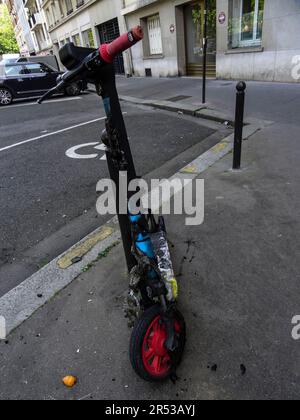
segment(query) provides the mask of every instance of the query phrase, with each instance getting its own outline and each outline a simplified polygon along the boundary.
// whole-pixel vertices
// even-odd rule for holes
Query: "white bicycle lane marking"
[[[14,108],[19,108],[23,107],[36,106],[40,107],[42,105],[40,105],[36,102],[32,102],[28,103],[17,103],[14,105],[10,105],[5,107],[1,107],[0,110],[1,111],[6,111],[10,110]],[[57,103],[75,101],[82,100],[82,97],[75,97],[73,98],[69,98],[53,99],[44,101],[43,105],[48,104],[55,104]],[[38,99],[38,98],[39,97],[35,98]]]
[[[99,142],[89,142],[91,143],[87,143],[74,146],[67,150],[65,154],[68,158],[75,159],[94,159],[99,157],[99,153],[88,154],[84,154],[78,153],[81,149],[90,148],[97,149],[95,150],[105,151],[106,148],[104,144],[100,144]],[[106,160],[106,154],[99,159],[102,160]]]
[[[14,144],[1,148],[0,147],[0,152],[2,152],[22,145],[40,140],[59,134],[75,129],[81,127],[101,121],[105,120],[106,118],[107,117],[102,117],[96,119],[79,124],[72,126],[59,130],[39,136],[23,141]]]

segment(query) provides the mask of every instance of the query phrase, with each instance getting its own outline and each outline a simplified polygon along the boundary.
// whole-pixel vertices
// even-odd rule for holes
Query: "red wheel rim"
[[[165,342],[167,338],[167,335],[164,323],[162,321],[161,316],[157,316],[152,322],[147,331],[143,341],[142,354],[143,363],[146,370],[151,376],[160,377],[164,376],[168,374],[171,368],[171,358],[169,352],[165,346]],[[180,331],[180,326],[178,322],[179,321],[175,321],[175,328],[177,333],[181,332]]]

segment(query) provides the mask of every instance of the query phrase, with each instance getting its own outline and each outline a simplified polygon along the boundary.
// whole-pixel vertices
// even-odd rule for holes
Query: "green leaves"
[[[18,53],[19,51],[13,28],[8,11],[6,4],[0,4],[0,55],[11,53]]]

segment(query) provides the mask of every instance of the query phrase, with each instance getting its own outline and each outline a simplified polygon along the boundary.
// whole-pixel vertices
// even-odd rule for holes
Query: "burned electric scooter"
[[[126,306],[126,315],[133,328],[130,346],[130,359],[133,367],[137,374],[145,380],[154,381],[161,381],[173,376],[181,360],[185,344],[186,333],[184,320],[176,306],[178,291],[177,282],[175,278],[168,244],[164,219],[160,216],[158,223],[150,211],[146,214],[133,214],[128,208],[128,214],[122,214],[119,210],[119,185],[120,174],[125,172],[127,176],[127,185],[137,177],[116,87],[116,83],[113,62],[115,57],[119,54],[143,39],[142,28],[137,27],[109,44],[102,45],[99,50],[76,47],[71,43],[64,46],[60,51],[60,59],[68,71],[58,80],[57,86],[40,99],[40,103],[57,93],[62,92],[65,84],[78,80],[85,80],[95,85],[98,93],[102,97],[106,115],[106,127],[102,134],[101,140],[106,147],[106,154],[110,176],[117,188],[116,201],[120,227],[128,269],[130,274],[130,286]]]

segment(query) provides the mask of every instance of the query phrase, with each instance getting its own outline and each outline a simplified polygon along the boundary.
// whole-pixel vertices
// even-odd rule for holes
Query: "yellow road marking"
[[[212,152],[217,153],[218,153],[224,150],[228,145],[228,143],[226,142],[222,142],[218,144],[211,149]]]
[[[192,164],[184,168],[181,172],[183,173],[192,174],[197,174],[198,172],[198,168],[194,165]]]
[[[62,257],[58,262],[58,266],[62,269],[66,269],[72,265],[72,260],[75,258],[81,258],[89,252],[97,243],[106,239],[112,234],[114,230],[110,227],[103,227],[100,231],[92,235],[84,242],[78,245]]]

